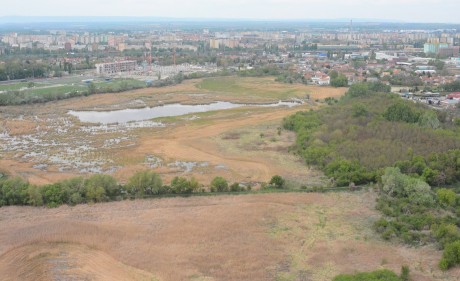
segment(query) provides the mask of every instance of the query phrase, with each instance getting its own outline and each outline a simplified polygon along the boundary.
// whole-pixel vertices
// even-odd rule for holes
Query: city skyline
[[[122,0],[107,0],[97,1],[81,0],[76,4],[72,6],[56,0],[44,0],[39,2],[27,0],[18,2],[11,2],[3,6],[0,12],[0,17],[32,17],[36,16],[51,17],[118,17],[122,16],[137,17],[157,17],[183,19],[231,19],[236,20],[240,19],[263,20],[306,20],[368,19],[374,21],[416,22],[427,23],[460,23],[460,19],[456,13],[460,8],[460,2],[453,0],[379,0],[371,2],[360,0],[353,0],[345,2],[336,0],[325,2],[317,0],[222,0],[218,1],[204,0],[198,0],[185,2],[177,0],[163,1],[156,1],[136,0],[132,1]],[[26,5],[28,9],[24,9]]]

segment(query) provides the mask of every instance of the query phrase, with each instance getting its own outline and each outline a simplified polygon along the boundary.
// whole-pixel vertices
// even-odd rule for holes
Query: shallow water
[[[228,102],[217,102],[209,104],[191,105],[171,104],[153,107],[148,107],[137,109],[128,109],[112,111],[69,111],[68,113],[79,118],[79,120],[83,122],[108,124],[113,123],[125,123],[133,121],[139,121],[163,117],[178,116],[193,113],[204,112],[242,107],[246,106],[267,107],[286,106],[291,107],[299,105],[301,104],[298,102],[289,102],[279,101],[278,103],[266,104],[240,104]]]

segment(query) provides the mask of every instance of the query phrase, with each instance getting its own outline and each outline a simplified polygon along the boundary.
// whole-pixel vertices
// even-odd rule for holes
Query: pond
[[[210,104],[188,105],[178,104],[180,103],[163,105],[154,107],[148,107],[136,109],[128,109],[112,111],[69,111],[68,114],[78,117],[81,122],[98,123],[108,124],[115,123],[125,123],[133,121],[139,121],[163,117],[178,116],[187,114],[229,109],[248,106],[263,107],[273,107],[282,106],[293,107],[301,104],[300,102],[294,101],[280,101],[276,103],[264,104],[242,104],[218,101]]]

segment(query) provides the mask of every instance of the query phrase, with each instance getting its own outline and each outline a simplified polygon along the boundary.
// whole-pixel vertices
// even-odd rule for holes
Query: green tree
[[[331,80],[338,78],[339,75],[337,71],[335,70],[333,70],[328,73],[328,74]]]
[[[211,191],[220,192],[224,192],[228,191],[228,184],[227,180],[222,177],[218,176],[213,179],[210,186],[211,186]]]
[[[353,98],[365,96],[372,94],[372,93],[369,89],[369,88],[368,84],[364,83],[358,83],[350,86],[350,87],[346,93],[345,96],[345,98]]]
[[[112,176],[99,174],[95,174],[88,178],[85,182],[85,194],[87,201],[96,202],[106,201],[108,198],[113,199],[121,192],[116,181]]]
[[[435,66],[435,68],[439,71],[443,70],[445,65],[446,64],[442,61],[438,59],[434,60],[430,60],[428,64],[428,65]]]
[[[330,80],[330,85],[334,87],[344,87],[348,86],[348,79],[345,75],[341,74],[340,74],[335,78]]]
[[[41,191],[43,198],[44,204],[49,207],[56,207],[65,203],[67,200],[65,192],[63,192],[63,189],[61,183],[54,183],[56,184],[51,184],[43,186],[41,190]]]
[[[75,177],[69,179],[62,182],[62,186],[63,190],[67,195],[68,199],[68,204],[73,205],[79,204],[85,202],[85,194],[86,190],[85,185],[85,179],[82,177]]]
[[[441,188],[436,191],[437,198],[440,203],[446,206],[455,206],[456,204],[457,197],[456,193],[452,190],[451,189]]]
[[[382,190],[387,194],[393,197],[400,198],[407,198],[414,204],[425,206],[434,206],[434,199],[429,185],[421,179],[415,178],[410,177],[401,173],[399,168],[389,167],[385,169],[385,172],[382,176]]]
[[[441,125],[435,112],[431,111],[425,111],[419,118],[418,122],[421,127],[433,129],[438,129],[440,126]]]
[[[179,194],[189,194],[194,192],[198,190],[199,188],[199,184],[194,177],[190,180],[185,179],[187,178],[181,177],[175,177],[171,182],[171,187],[173,192]]]
[[[139,171],[132,176],[129,180],[126,186],[128,192],[134,195],[143,197],[145,194],[152,195],[157,195],[161,193],[163,184],[161,179],[159,175],[152,171]]]
[[[410,123],[414,123],[418,122],[420,117],[420,113],[416,111],[414,111],[410,105],[405,102],[397,102],[387,108],[383,115],[388,121],[403,122]]]
[[[283,189],[285,186],[285,179],[282,177],[278,175],[276,175],[272,177],[269,183],[271,185],[278,189]]]
[[[239,183],[237,182],[236,182],[231,185],[230,186],[230,191],[233,192],[237,192],[242,190],[242,188],[241,188]]]
[[[20,177],[14,177],[12,178],[8,178],[4,181],[0,181],[0,206],[5,205],[23,205],[28,203],[27,195],[29,184]]]
[[[43,199],[41,188],[41,187],[34,185],[29,185],[27,192],[28,194],[28,204],[32,205],[33,206],[41,206],[44,204]]]
[[[361,117],[366,116],[368,115],[368,111],[366,106],[364,104],[360,103],[355,103],[357,104],[353,104],[352,109],[353,113],[352,116],[355,117]]]

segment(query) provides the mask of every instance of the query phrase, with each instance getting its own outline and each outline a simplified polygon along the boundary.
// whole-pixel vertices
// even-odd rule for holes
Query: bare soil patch
[[[23,207],[8,207],[0,209],[0,276],[11,276],[17,280],[32,280],[30,276],[38,276],[38,280],[47,280],[51,273],[56,277],[75,276],[90,276],[89,280],[141,280],[145,277],[169,280],[330,280],[335,274],[357,270],[369,271],[385,267],[399,272],[401,264],[409,264],[414,280],[458,280],[460,269],[456,268],[444,274],[437,269],[437,262],[441,252],[431,247],[411,248],[382,241],[368,228],[379,215],[373,210],[374,193],[356,193],[304,194],[277,194],[175,198],[128,201],[70,207],[64,206],[54,209]],[[119,279],[110,279],[116,275]]]

